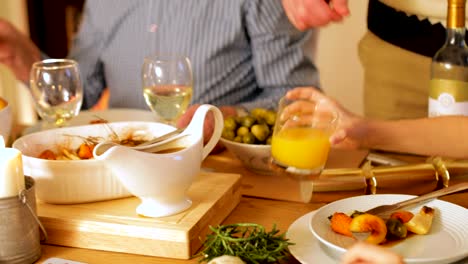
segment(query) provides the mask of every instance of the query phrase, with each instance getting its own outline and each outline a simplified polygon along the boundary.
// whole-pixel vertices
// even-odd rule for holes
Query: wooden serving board
[[[66,246],[154,256],[183,259],[189,259],[201,246],[206,234],[211,233],[209,226],[215,226],[221,223],[239,203],[241,195],[240,188],[240,175],[223,173],[208,173],[202,172],[190,188],[188,194],[193,203],[191,208],[176,215],[158,218],[149,218],[137,215],[135,209],[140,202],[138,198],[134,197],[101,202],[69,205],[56,205],[38,202],[37,207],[38,215],[48,234],[48,240],[44,243]]]

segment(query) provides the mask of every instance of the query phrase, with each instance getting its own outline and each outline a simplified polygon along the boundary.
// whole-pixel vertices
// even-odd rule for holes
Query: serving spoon
[[[184,133],[185,129],[180,128],[163,135],[142,143],[135,146],[127,146],[116,143],[117,142],[108,141],[97,144],[95,148],[96,153],[100,155],[106,151],[110,148],[114,146],[122,146],[127,147],[131,149],[148,152],[154,152],[163,149],[163,145],[170,143],[176,140],[188,135]]]

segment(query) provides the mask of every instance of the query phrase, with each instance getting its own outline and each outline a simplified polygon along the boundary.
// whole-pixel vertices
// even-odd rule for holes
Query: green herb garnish
[[[294,244],[285,238],[285,234],[279,234],[275,224],[270,232],[266,232],[262,225],[250,223],[236,223],[238,224],[222,225],[216,228],[209,226],[213,233],[208,234],[201,250],[199,254],[202,258],[200,262],[206,261],[207,262],[216,257],[227,255],[237,256],[247,263],[259,264],[262,263],[275,263],[287,260],[290,256],[288,246]]]

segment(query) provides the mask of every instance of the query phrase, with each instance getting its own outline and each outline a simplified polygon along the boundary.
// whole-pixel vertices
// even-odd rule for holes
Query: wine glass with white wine
[[[67,59],[46,59],[46,60],[35,62],[32,67],[30,74],[30,88],[37,112],[42,119],[46,122],[43,128],[60,127],[66,126],[67,122],[79,113],[83,99],[83,87],[77,61]]]
[[[193,81],[191,64],[187,57],[170,54],[159,54],[146,57],[143,64],[142,69],[143,94],[146,102],[150,109],[154,112],[166,123],[170,125],[175,125],[176,120],[185,112],[189,105],[192,97],[192,91]]]

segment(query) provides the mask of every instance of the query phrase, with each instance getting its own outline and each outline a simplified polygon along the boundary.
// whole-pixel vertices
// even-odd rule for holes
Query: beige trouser
[[[379,38],[371,32],[367,32],[360,41],[359,46],[359,55],[364,71],[364,112],[365,116],[373,118],[391,119],[414,118],[427,116],[428,93],[430,73],[430,68],[431,58],[426,57],[400,48],[386,42]]]

